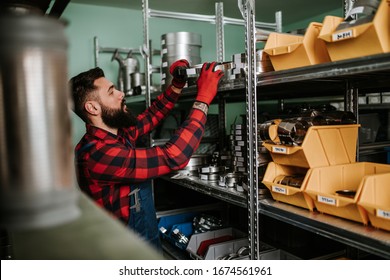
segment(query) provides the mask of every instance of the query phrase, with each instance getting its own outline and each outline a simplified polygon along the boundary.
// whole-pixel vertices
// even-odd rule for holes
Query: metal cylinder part
[[[201,63],[201,57],[200,52],[202,45],[201,35],[196,33],[186,32],[174,32],[161,35],[161,59],[162,63],[161,68],[161,80],[162,90],[165,90],[166,87],[172,83],[172,77],[169,71],[169,69],[172,63],[180,59],[186,59],[190,65],[195,65]]]
[[[122,72],[124,76],[124,86],[125,94],[129,96],[132,95],[132,90],[135,86],[133,82],[134,82],[132,75],[140,70],[139,69],[139,63],[137,59],[130,56],[127,57],[127,58],[123,60],[123,67]]]
[[[275,183],[288,186],[299,188],[302,186],[302,183],[304,179],[304,176],[300,175],[283,175],[283,174],[275,177],[274,182]]]
[[[277,132],[278,126],[282,120],[280,119],[275,119],[264,122],[258,125],[258,129],[259,137],[262,141],[272,143],[279,143],[278,135]]]
[[[62,24],[56,19],[31,14],[21,15],[10,13],[1,13],[0,18],[0,173],[0,224],[6,228],[34,228],[57,225],[72,220],[80,214],[77,204],[77,193],[74,187],[71,129],[67,75],[67,42]]]
[[[356,124],[357,122],[356,116],[352,112],[348,111],[330,111],[332,112],[328,112],[324,113],[324,115],[325,121],[327,125],[339,125],[352,124]]]
[[[257,50],[256,53],[256,74],[258,74],[266,72],[274,71],[274,69],[270,60],[270,59],[269,55],[262,50]]]
[[[303,141],[307,131],[310,126],[310,125],[307,121],[298,119],[284,119],[279,123],[277,131],[278,131],[278,136],[281,143],[287,145],[301,145]]]
[[[132,85],[133,89],[135,87],[140,87],[145,85],[145,74],[143,73],[136,72],[131,74]]]
[[[187,82],[188,86],[196,85],[196,81],[200,75],[203,65],[204,64],[196,64],[198,65],[194,65],[187,69],[180,69],[179,73],[181,73],[186,74],[188,78]],[[224,62],[220,63],[216,63],[215,68],[214,66],[214,71],[220,70],[225,74],[221,77],[220,81],[225,81],[230,80],[235,78],[236,77],[232,74],[235,66],[233,62]]]

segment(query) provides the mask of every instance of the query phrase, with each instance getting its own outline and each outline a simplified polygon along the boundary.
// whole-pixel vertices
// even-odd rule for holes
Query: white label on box
[[[317,198],[318,202],[319,202],[331,205],[336,205],[336,200],[332,198],[322,196],[318,195]]]
[[[277,147],[273,146],[272,148],[272,152],[277,153],[281,153],[286,154],[287,152],[287,148],[283,147]]]
[[[161,50],[161,54],[165,54],[169,51],[165,48]]]
[[[162,65],[163,68],[168,66],[168,62],[163,62]]]
[[[278,186],[273,185],[272,187],[272,191],[276,192],[277,193],[285,194],[286,196],[287,192],[286,188],[285,188]]]
[[[379,217],[387,219],[390,219],[390,211],[386,211],[379,209],[377,209],[376,214]]]
[[[353,37],[353,31],[351,30],[347,30],[345,31],[333,34],[332,36],[332,40],[334,41],[338,41],[348,39]]]

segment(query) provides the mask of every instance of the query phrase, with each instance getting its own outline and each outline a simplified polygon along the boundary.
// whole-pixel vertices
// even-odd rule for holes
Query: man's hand
[[[216,95],[219,81],[224,74],[221,70],[214,71],[215,66],[216,62],[210,63],[204,63],[202,67],[200,75],[197,81],[198,91],[197,95],[196,100],[204,103],[210,106],[210,104]]]
[[[173,77],[172,84],[175,87],[179,89],[182,89],[185,85],[187,81],[187,75],[185,74],[179,74],[180,70],[189,68],[189,63],[187,60],[183,59],[176,61],[170,66],[170,72]]]

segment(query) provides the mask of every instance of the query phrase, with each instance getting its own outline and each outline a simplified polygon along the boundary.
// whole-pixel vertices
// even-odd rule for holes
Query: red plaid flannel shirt
[[[91,125],[86,125],[87,132],[76,146],[75,151],[76,173],[79,187],[99,205],[103,207],[125,223],[128,223],[130,212],[130,201],[129,194],[131,190],[131,186],[137,183],[164,175],[172,171],[181,169],[187,165],[192,154],[198,147],[205,128],[206,116],[202,111],[195,109],[191,110],[187,118],[179,128],[175,134],[165,145],[145,148],[136,148],[135,143],[138,137],[150,132],[173,108],[178,98],[178,94],[174,93],[170,87],[157,98],[150,107],[137,117],[138,122],[136,126],[125,129],[120,129],[116,135]]]

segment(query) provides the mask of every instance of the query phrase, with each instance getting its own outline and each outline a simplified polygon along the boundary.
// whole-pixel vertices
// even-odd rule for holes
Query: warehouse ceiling
[[[286,25],[319,15],[340,8],[343,4],[343,0],[324,0],[320,1],[306,0],[255,0],[256,12],[256,21],[265,22],[275,22],[275,11],[282,11],[283,25]],[[217,1],[211,0],[149,0],[149,8],[156,10],[190,13],[208,15],[215,15],[215,2],[223,2],[224,13],[225,17],[242,18],[238,8],[238,0],[221,0]],[[71,3],[77,3],[116,7],[142,10],[142,0],[71,0]]]

